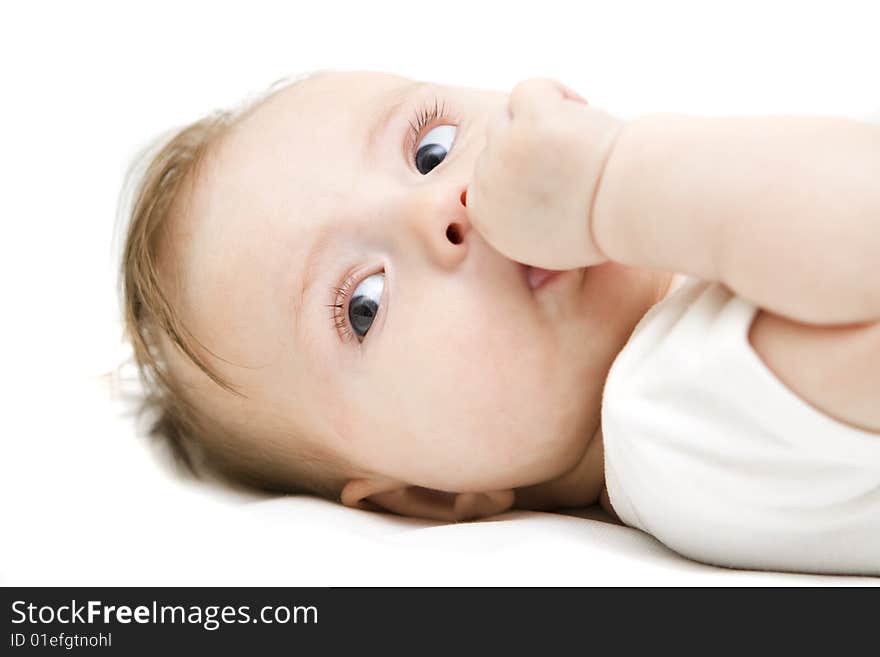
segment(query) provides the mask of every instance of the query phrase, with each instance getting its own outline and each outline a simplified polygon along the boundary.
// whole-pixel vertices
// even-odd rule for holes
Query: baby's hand
[[[561,270],[598,264],[607,260],[593,241],[590,215],[599,179],[615,138],[624,123],[610,115],[587,105],[586,101],[560,83],[545,79],[533,79],[516,84],[509,97],[508,107],[489,118],[485,148],[478,158],[466,202],[471,223],[494,248],[514,260],[541,268]]]

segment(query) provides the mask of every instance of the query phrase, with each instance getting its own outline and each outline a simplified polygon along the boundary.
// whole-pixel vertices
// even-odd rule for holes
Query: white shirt
[[[694,560],[735,568],[826,573],[880,575],[880,434],[862,431],[832,419],[794,394],[769,370],[749,343],[748,332],[758,308],[723,285],[688,278],[684,284],[647,312],[612,365],[604,387],[602,414],[606,485],[611,504],[624,523],[648,533],[673,550]]]

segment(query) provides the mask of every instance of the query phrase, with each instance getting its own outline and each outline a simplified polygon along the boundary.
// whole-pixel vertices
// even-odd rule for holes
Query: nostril
[[[464,190],[463,190],[460,197],[460,201],[462,205],[462,206],[466,207],[467,205],[467,189],[466,189]]]
[[[460,244],[462,240],[461,231],[458,225],[454,223],[450,224],[446,231],[446,235],[449,240],[454,244]]]

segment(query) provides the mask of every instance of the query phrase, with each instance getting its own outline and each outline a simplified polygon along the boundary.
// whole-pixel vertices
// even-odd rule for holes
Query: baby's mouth
[[[560,274],[564,272],[557,270],[550,270],[524,265],[523,265],[527,282],[529,286],[533,291],[539,289],[549,281],[556,278]]]

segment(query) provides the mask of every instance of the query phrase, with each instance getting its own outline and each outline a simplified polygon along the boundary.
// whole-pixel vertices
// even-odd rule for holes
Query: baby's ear
[[[493,491],[480,493],[449,493],[384,479],[355,479],[349,481],[342,490],[341,501],[348,507],[371,510],[386,510],[400,515],[453,522],[481,518],[498,514],[510,509],[514,501],[514,490]]]

